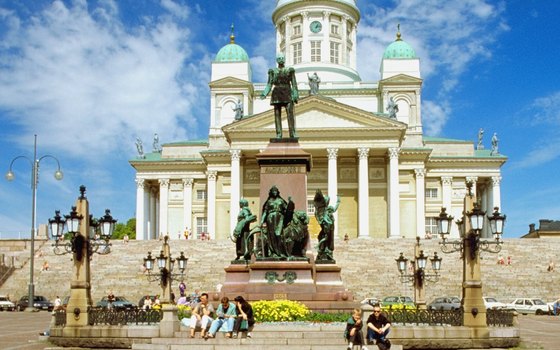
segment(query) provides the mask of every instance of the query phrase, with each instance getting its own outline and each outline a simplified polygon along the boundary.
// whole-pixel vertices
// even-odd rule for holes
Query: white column
[[[164,236],[168,234],[168,194],[170,179],[160,179],[159,182],[160,187],[159,206],[159,229],[157,232],[158,238],[160,234]]]
[[[188,229],[192,233],[192,210],[193,188],[193,178],[186,178],[182,180],[183,184],[183,215],[184,219],[183,224],[183,230]]]
[[[338,193],[337,170],[337,160],[338,148],[327,148],[328,158],[328,194],[330,198],[330,204],[335,205]],[[335,237],[338,237],[338,211],[334,213],[335,224],[334,231]]]
[[[389,182],[388,186],[389,208],[389,238],[400,238],[400,205],[399,182],[399,148],[388,148],[389,158]]]
[[[492,182],[492,208],[497,207],[501,210],[501,186],[500,188],[502,176],[495,176],[491,178]]]
[[[136,197],[136,240],[144,240],[146,237],[146,233],[145,229],[146,225],[145,208],[145,179],[136,179],[137,190]]]
[[[416,219],[417,217],[416,226],[417,236],[422,237],[426,236],[425,235],[425,181],[426,169],[422,168],[414,169],[416,178]]]
[[[214,240],[216,237],[216,185],[217,171],[207,171],[207,216],[207,228],[210,235],[210,239]]]
[[[309,35],[309,24],[310,26],[309,14],[306,10],[301,13],[303,19],[302,22],[302,63],[311,63],[311,49]]]
[[[154,239],[158,237],[156,233],[159,227],[158,222],[158,216],[159,218],[158,211],[158,192],[157,188],[153,187],[150,192],[150,220],[148,230],[148,239]]]
[[[323,11],[323,31],[324,33],[322,37],[321,44],[321,62],[330,62],[330,18],[331,12],[327,11]]]
[[[446,210],[449,215],[452,211],[451,204],[452,206],[452,177],[441,177],[442,191],[442,207],[447,209]]]
[[[231,158],[231,185],[230,208],[230,232],[234,231],[237,221],[237,214],[239,210],[239,202],[241,198],[241,194],[240,192],[241,188],[240,167],[241,150],[235,149],[230,150]]]
[[[359,166],[358,200],[359,211],[358,238],[365,238],[369,237],[369,187],[368,164],[369,148],[358,148]]]

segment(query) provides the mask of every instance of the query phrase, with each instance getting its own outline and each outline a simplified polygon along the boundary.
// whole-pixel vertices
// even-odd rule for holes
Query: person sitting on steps
[[[237,315],[235,321],[233,329],[233,338],[237,338],[239,332],[242,329],[243,321],[246,321],[247,333],[247,337],[250,338],[252,337],[251,331],[255,322],[252,306],[241,296],[237,296],[234,300],[236,304],[236,311]]]
[[[361,350],[368,350],[366,346],[364,346],[363,334],[362,330],[363,324],[361,316],[361,310],[357,308],[354,309],[351,317],[347,321],[345,332],[345,337],[348,341],[348,345],[347,349],[352,350],[355,345],[362,345]]]
[[[227,338],[231,338],[231,333],[233,329],[234,325],[234,320],[236,316],[236,305],[228,300],[230,299],[224,296],[221,300],[221,302],[216,311],[217,317],[214,321],[213,319],[209,332],[206,336],[208,338],[214,338],[218,330],[224,326],[227,333],[226,336]]]
[[[208,294],[203,292],[200,296],[200,302],[193,307],[192,315],[190,321],[190,338],[194,338],[195,330],[197,326],[201,327],[201,338],[205,338],[207,330],[210,325],[212,321],[213,315],[215,311],[212,305],[208,301]]]
[[[389,332],[391,325],[390,321],[381,313],[381,308],[379,304],[374,305],[372,314],[368,317],[367,324],[367,336],[368,342],[374,343],[372,342],[375,340],[379,350],[386,350],[390,349],[391,345],[390,341],[386,338]]]

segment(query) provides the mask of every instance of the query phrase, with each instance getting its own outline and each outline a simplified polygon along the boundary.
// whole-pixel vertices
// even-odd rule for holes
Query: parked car
[[[412,298],[405,296],[388,296],[383,299],[381,303],[381,307],[384,309],[416,309],[416,306]]]
[[[7,298],[9,297],[2,295],[0,295],[0,310],[3,311],[13,311],[16,309],[16,305]]]
[[[47,299],[46,297],[38,295],[34,295],[33,307],[38,310],[43,310],[52,311],[54,308],[54,304]],[[17,306],[16,306],[19,311],[22,311],[28,307],[29,303],[29,299],[28,295],[26,295],[21,297],[17,303]]]
[[[551,314],[556,315],[560,315],[560,299],[557,299],[556,301],[548,303],[548,308]]]
[[[508,308],[514,309],[518,312],[524,315],[531,314],[542,315],[550,313],[549,306],[540,299],[538,298],[518,298],[507,304]]]
[[[115,296],[115,300],[112,304],[113,308],[118,309],[132,309],[136,308],[136,305],[135,305],[129,301],[124,297],[120,296]],[[107,308],[108,306],[108,300],[106,296],[101,299],[101,300],[97,302],[96,306],[99,307]]]
[[[484,302],[486,309],[503,309],[507,308],[507,305],[505,303],[499,302],[496,298],[490,297],[483,297]]]
[[[427,307],[429,310],[459,310],[461,307],[461,302],[459,298],[457,297],[438,297],[433,300]]]
[[[372,306],[379,304],[379,305],[381,304],[381,300],[377,298],[365,298],[365,299],[361,301],[362,306],[363,305],[368,304]]]

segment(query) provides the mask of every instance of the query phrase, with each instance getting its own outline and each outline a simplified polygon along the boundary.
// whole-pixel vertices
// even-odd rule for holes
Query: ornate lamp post
[[[9,182],[15,179],[15,175],[12,169],[14,162],[19,159],[26,159],[30,162],[31,168],[31,177],[32,199],[31,229],[30,252],[30,278],[28,288],[28,297],[29,302],[26,311],[33,311],[34,291],[34,243],[36,231],[35,224],[36,226],[36,202],[37,188],[39,177],[39,167],[40,163],[43,159],[50,158],[56,161],[57,165],[57,169],[54,174],[55,180],[62,180],[63,174],[60,168],[60,163],[58,159],[51,155],[44,155],[37,159],[37,136],[35,133],[34,138],[34,148],[33,159],[22,155],[13,158],[10,164],[9,169],[5,176],[5,177]]]
[[[430,274],[426,273],[426,269],[428,258],[420,248],[420,238],[417,236],[414,252],[414,260],[409,261],[413,264],[413,273],[407,274],[408,263],[409,259],[405,258],[402,252],[396,261],[398,270],[399,270],[401,282],[404,283],[413,282],[415,293],[415,302],[419,309],[426,309],[426,304],[424,286],[424,281],[437,282],[439,279],[439,271],[441,267],[442,258],[438,257],[437,253],[434,253],[434,257],[430,258],[432,273]]]
[[[94,253],[103,254],[110,253],[110,241],[116,221],[110,214],[109,208],[105,210],[105,215],[96,221],[89,213],[89,204],[85,195],[86,187],[80,185],[80,196],[73,207],[69,215],[61,216],[60,211],[56,210],[54,218],[49,220],[50,232],[56,240],[52,247],[56,255],[73,254],[73,278],[71,282],[71,287],[66,316],[66,327],[82,327],[88,325],[88,308],[92,306],[91,289],[90,261]],[[66,243],[64,237],[66,227],[70,238]],[[96,239],[98,229],[101,231],[101,239]],[[86,313],[86,317],[81,317],[81,313]]]
[[[147,277],[150,282],[159,281],[162,289],[162,305],[163,317],[160,323],[160,337],[173,337],[175,332],[179,330],[179,323],[177,317],[177,307],[171,303],[171,285],[172,281],[182,280],[185,272],[188,259],[182,251],[177,259],[172,259],[169,243],[169,236],[166,234],[159,256],[154,258],[149,251],[144,260],[144,264],[148,273]],[[176,260],[180,273],[173,273],[173,267]],[[156,261],[159,269],[159,273],[152,273]]]
[[[171,282],[181,280],[184,278],[184,273],[186,269],[188,258],[185,257],[183,252],[181,252],[179,257],[175,259],[171,257],[170,247],[168,241],[170,237],[166,235],[159,256],[155,257],[152,256],[150,251],[144,259],[144,264],[148,273],[147,277],[150,282],[159,281],[162,289],[162,303],[171,303]],[[181,273],[173,273],[173,270],[175,261],[177,262],[177,266],[180,272]],[[159,269],[159,273],[152,273],[156,261]]]
[[[485,212],[480,210],[472,192],[472,183],[468,182],[467,187],[468,191],[464,201],[464,214],[462,220],[456,222],[460,229],[461,239],[451,241],[447,240],[452,224],[453,217],[447,214],[444,207],[436,219],[438,223],[438,228],[441,239],[440,246],[444,253],[460,252],[463,262],[463,292],[464,326],[476,328],[487,327],[486,318],[486,311],[482,297],[482,286],[480,266],[480,251],[485,251],[496,253],[500,251],[503,243],[501,239],[506,216],[499,213],[499,208],[495,207],[493,215],[488,217],[490,221],[490,227],[494,236],[494,241],[482,240],[480,236],[484,222]]]

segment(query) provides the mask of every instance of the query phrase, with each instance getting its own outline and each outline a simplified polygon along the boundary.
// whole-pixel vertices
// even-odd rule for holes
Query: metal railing
[[[463,326],[464,312],[462,309],[456,310],[427,310],[405,309],[388,309],[383,311],[392,323],[407,325],[423,325],[436,326],[440,325],[459,326]],[[488,326],[512,327],[514,323],[514,311],[506,309],[487,309],[486,314],[487,322]]]
[[[89,325],[114,325],[147,324],[149,325],[159,323],[163,317],[163,312],[160,310],[156,310],[152,309],[148,310],[137,309],[125,310],[91,307],[88,312],[89,318]],[[57,310],[55,313],[55,325],[64,327],[66,324],[66,310]]]

